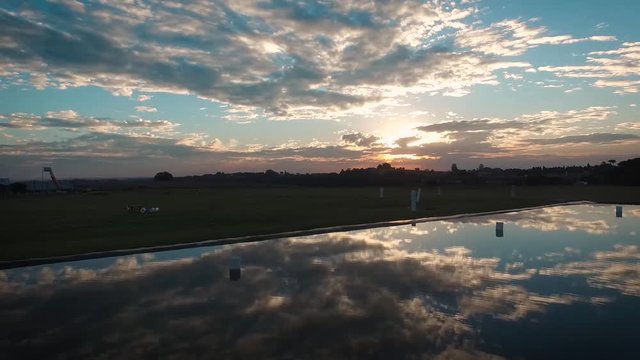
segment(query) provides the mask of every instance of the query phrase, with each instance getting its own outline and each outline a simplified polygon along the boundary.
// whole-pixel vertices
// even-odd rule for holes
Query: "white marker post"
[[[621,206],[616,206],[616,207],[615,211],[616,215],[617,218],[621,218],[622,217],[622,213],[623,207]]]
[[[411,190],[411,211],[414,212],[416,211],[416,208],[417,194],[416,190]]]
[[[417,203],[420,203],[421,201],[421,188],[418,188],[417,193]]]
[[[503,237],[504,235],[504,223],[502,222],[496,222],[496,237]]]
[[[382,187],[380,187],[379,192],[379,196],[380,198],[384,198],[384,188]]]

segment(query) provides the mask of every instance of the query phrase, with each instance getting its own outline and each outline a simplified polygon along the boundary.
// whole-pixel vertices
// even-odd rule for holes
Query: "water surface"
[[[514,213],[318,235],[250,243],[97,259],[6,270],[0,273],[0,359],[33,358],[385,358],[638,358],[636,347],[640,340],[640,206],[625,206],[623,218],[616,218],[614,205],[583,205],[554,207]],[[243,262],[240,281],[229,281],[229,260],[237,255]],[[496,237],[495,222],[504,222],[504,237]]]

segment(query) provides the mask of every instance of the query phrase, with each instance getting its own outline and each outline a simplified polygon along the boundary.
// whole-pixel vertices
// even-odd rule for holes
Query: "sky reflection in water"
[[[0,358],[48,357],[162,358],[345,358],[477,358],[481,357],[532,358],[632,358],[640,336],[635,329],[640,319],[640,206],[624,206],[624,218],[615,218],[613,205],[549,207],[518,213],[329,234],[262,242],[74,262],[0,271]],[[228,265],[231,255],[242,257],[242,281],[228,281]],[[504,221],[504,237],[495,237],[495,222]]]

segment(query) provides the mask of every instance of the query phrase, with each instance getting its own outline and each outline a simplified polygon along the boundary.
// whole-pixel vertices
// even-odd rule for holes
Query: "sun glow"
[[[381,154],[378,159],[388,162],[394,161],[411,160],[413,161],[418,160],[437,160],[441,157],[435,156],[424,155],[406,154]]]
[[[404,145],[409,146],[419,146],[425,144],[442,142],[446,143],[450,142],[444,134],[432,132],[423,132],[415,129],[424,124],[414,123],[416,124],[408,124],[401,126],[392,127],[387,125],[380,133],[384,134],[381,138],[380,142],[389,147],[400,147],[402,140],[399,144],[398,140],[406,139],[407,140]]]

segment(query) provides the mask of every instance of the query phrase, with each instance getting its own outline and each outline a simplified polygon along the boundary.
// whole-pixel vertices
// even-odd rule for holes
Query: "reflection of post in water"
[[[233,256],[230,258],[229,273],[229,279],[233,281],[236,281],[241,279],[241,258],[238,256]]]
[[[496,237],[503,237],[504,235],[504,223],[502,222],[496,222]]]
[[[621,218],[622,216],[622,206],[616,206],[615,213],[616,211],[616,216],[617,218]]]
[[[410,203],[411,207],[411,211],[414,212],[416,211],[417,193],[416,190],[411,190]]]

